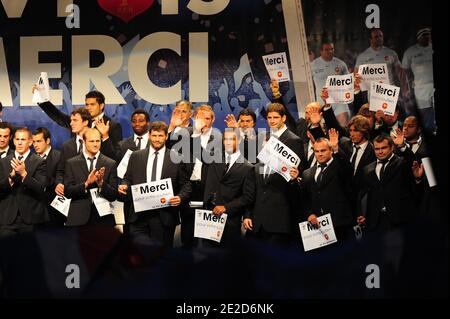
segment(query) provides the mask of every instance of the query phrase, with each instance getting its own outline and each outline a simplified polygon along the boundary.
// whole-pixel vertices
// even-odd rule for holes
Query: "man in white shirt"
[[[431,28],[422,28],[417,33],[417,43],[406,50],[403,57],[402,66],[409,74],[413,81],[414,96],[418,110],[420,113],[423,127],[434,132],[436,129],[434,107],[434,92],[433,69],[433,63],[432,59],[433,51],[431,41]]]
[[[316,95],[316,101],[320,101],[323,106],[323,102],[320,96],[323,87],[325,86],[327,77],[331,75],[344,75],[349,73],[347,66],[343,61],[335,57],[334,56],[334,44],[328,40],[322,43],[320,51],[320,57],[316,58],[311,64]],[[341,126],[345,127],[348,121],[350,112],[347,104],[331,104],[336,117]]]
[[[403,96],[407,95],[409,92],[408,84],[405,73],[401,66],[397,53],[391,49],[384,46],[384,35],[382,31],[376,27],[370,30],[369,40],[370,38],[370,46],[363,52],[359,54],[356,60],[355,69],[364,64],[377,64],[386,63],[388,70],[389,80],[391,85],[395,85],[400,87]]]

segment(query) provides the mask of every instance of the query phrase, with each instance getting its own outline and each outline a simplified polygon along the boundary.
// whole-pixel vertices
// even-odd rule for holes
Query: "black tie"
[[[21,159],[25,158],[21,155],[19,157],[18,155],[18,160],[21,161],[23,160]]]
[[[383,159],[385,160],[378,160],[380,161],[378,162],[382,164],[379,175],[379,179],[380,181],[382,180],[385,169],[385,166],[388,164],[389,160],[387,159]]]
[[[81,139],[77,140],[79,141],[78,154],[81,154],[83,149],[83,140]]]
[[[157,150],[154,154],[154,158],[152,167],[151,180],[151,181],[155,181],[156,180],[157,164],[158,156],[158,152]]]
[[[140,150],[141,148],[141,144],[143,137],[137,137],[138,142],[137,145],[137,149]]]
[[[3,151],[1,152],[0,153],[0,158],[4,157],[3,156],[6,152],[7,151]]]
[[[355,152],[352,158],[351,163],[353,170],[355,169],[357,156],[359,151],[361,147],[357,145],[355,145],[354,144]]]
[[[47,154],[45,154],[41,157],[44,159],[48,158],[47,157]]]
[[[265,165],[264,168],[264,176],[263,174],[264,180],[267,180],[270,175],[271,170],[269,166],[267,165]]]
[[[321,170],[318,175],[317,178],[317,184],[320,185],[322,181],[325,168],[327,167],[327,164],[325,163],[323,164],[319,164],[319,166]]]
[[[225,174],[227,173],[230,167],[231,161],[231,155],[227,155],[226,163],[226,167]]]
[[[95,157],[89,157],[88,160],[90,161],[89,172],[92,172],[94,168],[94,160],[97,158]]]

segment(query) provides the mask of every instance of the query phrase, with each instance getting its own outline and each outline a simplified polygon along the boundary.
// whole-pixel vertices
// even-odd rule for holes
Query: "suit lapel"
[[[332,178],[336,173],[335,167],[337,164],[337,163],[336,159],[334,159],[331,164],[327,167],[323,173],[321,183],[320,182],[319,188],[322,188],[329,183]],[[316,168],[317,170],[317,165]]]
[[[384,184],[388,182],[399,168],[399,167],[401,163],[401,159],[395,155],[394,156],[389,162],[385,169],[383,176],[382,183]]]
[[[164,156],[163,164],[161,172],[161,179],[168,178],[167,169],[168,171],[168,163],[171,163],[170,154],[170,150],[166,147],[165,151]],[[150,148],[147,149],[150,150]],[[149,154],[149,151],[148,152]],[[147,157],[148,159],[148,156]]]

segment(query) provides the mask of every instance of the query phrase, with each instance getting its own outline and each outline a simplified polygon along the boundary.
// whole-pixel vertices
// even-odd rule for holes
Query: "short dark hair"
[[[164,131],[167,136],[168,133],[168,127],[166,123],[162,121],[156,121],[151,123],[149,132],[156,131]]]
[[[240,117],[241,116],[251,116],[254,122],[256,123],[256,115],[254,111],[247,108],[245,109],[243,109],[239,112],[238,117],[238,121]]]
[[[331,40],[327,38],[325,39],[321,42],[320,50],[322,50],[324,45],[329,45],[334,44],[332,40],[331,42]]]
[[[76,109],[71,112],[71,115],[79,114],[81,117],[83,122],[86,121],[88,121],[88,126],[90,126],[92,121],[92,118],[90,114],[84,107],[81,107]]]
[[[132,113],[131,118],[132,119],[134,115],[139,114],[143,114],[145,116],[145,120],[148,122],[150,122],[150,118],[149,114],[146,110],[142,109],[137,109]]]
[[[32,135],[37,135],[42,133],[44,138],[44,140],[51,139],[51,134],[49,130],[47,128],[43,127],[39,127],[33,131]]]
[[[267,108],[267,114],[271,112],[276,112],[281,116],[282,116],[286,115],[286,111],[285,106],[279,103],[270,103]]]
[[[12,129],[9,123],[7,122],[0,122],[0,129],[9,129],[11,135]]]
[[[97,103],[102,104],[106,103],[105,102],[105,97],[101,92],[97,91],[94,90],[89,92],[85,95],[85,99],[90,98],[95,98],[97,102]]]
[[[188,105],[190,111],[194,110],[193,109],[193,106],[191,102],[186,100],[181,100],[177,102],[176,101],[175,107],[180,106],[178,105],[184,104]]]
[[[381,143],[385,140],[387,140],[390,147],[393,147],[394,145],[394,143],[391,137],[388,135],[384,133],[382,133],[373,139],[373,143],[378,142],[376,143]]]
[[[371,39],[372,37],[372,33],[375,31],[381,31],[383,34],[384,36],[383,30],[382,32],[381,28],[374,28],[376,27],[369,29],[368,32],[368,38]]]

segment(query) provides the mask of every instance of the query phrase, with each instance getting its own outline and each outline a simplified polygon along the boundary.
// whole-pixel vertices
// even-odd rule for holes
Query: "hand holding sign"
[[[33,86],[32,90],[33,94],[32,102],[35,103],[41,103],[46,102],[50,100],[50,91],[48,77],[47,72],[41,72],[40,76],[38,80],[38,83],[34,85]]]

